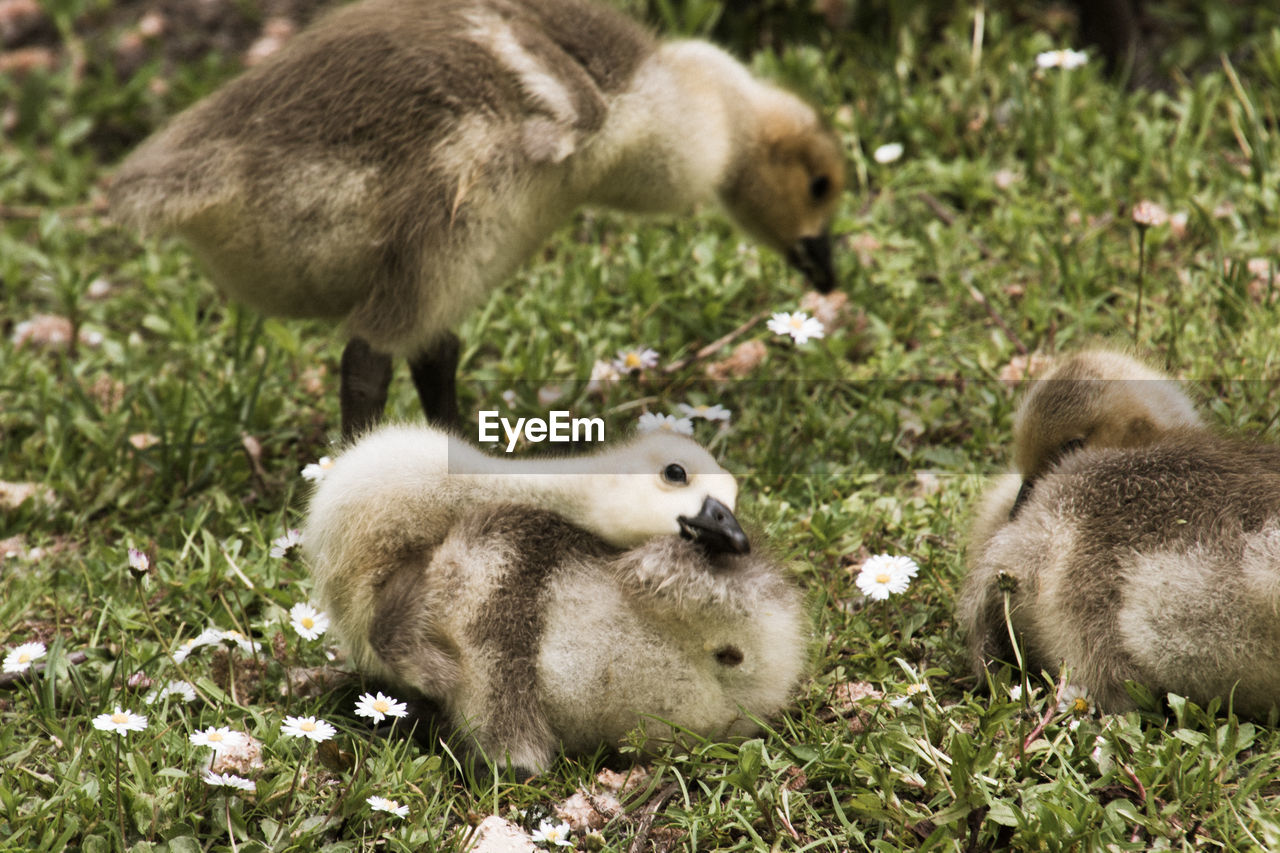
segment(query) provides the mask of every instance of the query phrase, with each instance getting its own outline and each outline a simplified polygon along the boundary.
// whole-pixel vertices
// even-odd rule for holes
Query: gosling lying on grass
[[[1087,689],[1102,710],[1116,713],[1135,706],[1124,684],[1131,679],[1159,696],[1171,691],[1203,704],[1219,697],[1244,716],[1265,717],[1280,700],[1280,477],[1280,447],[1218,437],[1203,428],[1191,402],[1164,376],[1153,381],[1147,368],[1124,356],[1085,352],[1036,385],[1021,407],[1015,455],[1022,470],[1041,473],[1015,514],[1016,489],[1007,483],[988,494],[969,552],[970,570],[959,605],[959,621],[968,634],[973,665],[980,675],[993,660],[1014,661],[1010,624],[1029,671],[1068,669],[1071,681]],[[1061,382],[1085,367],[1106,363],[1113,382]],[[1095,425],[1082,433],[1066,424],[1085,412]],[[1066,437],[1069,448],[1047,436]]]
[[[746,735],[758,730],[754,718],[768,717],[784,707],[803,669],[808,635],[800,594],[771,560],[758,555],[712,554],[696,543],[671,534],[622,551],[544,509],[497,503],[465,515],[431,554],[405,553],[376,579],[367,575],[351,579],[361,595],[369,595],[379,615],[368,627],[367,645],[376,651],[374,673],[439,702],[448,718],[489,761],[524,774],[546,769],[560,749],[570,754],[590,753],[601,745],[619,745],[638,725],[655,743],[678,736],[683,729],[707,737]]]
[[[181,234],[222,291],[268,314],[344,319],[350,339],[343,356],[341,393],[344,436],[353,437],[381,416],[394,357],[406,357],[427,418],[447,424],[457,421],[455,382],[459,343],[449,330],[524,261],[582,204],[649,213],[676,213],[716,200],[745,231],[781,253],[824,293],[834,286],[828,227],[844,181],[842,153],[811,107],[787,92],[758,80],[724,51],[697,40],[661,41],[610,6],[584,0],[361,0],[332,12],[263,62],[178,116],[122,163],[110,192],[118,219],[144,230]]]
[[[362,672],[393,676],[385,661],[388,651],[376,644],[393,638],[372,632],[380,625],[397,621],[397,601],[381,593],[406,564],[423,573],[434,551],[461,519],[484,505],[516,503],[548,510],[617,548],[632,548],[658,536],[685,535],[710,552],[747,553],[750,543],[732,514],[738,488],[735,479],[693,440],[663,432],[649,433],[591,455],[518,459],[491,457],[452,435],[432,427],[400,425],[378,429],[341,454],[313,493],[302,538],[316,585],[316,594]]]

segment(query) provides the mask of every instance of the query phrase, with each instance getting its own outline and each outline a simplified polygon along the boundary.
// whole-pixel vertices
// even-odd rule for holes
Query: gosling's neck
[[[737,163],[745,157],[757,135],[758,113],[777,91],[754,79],[744,66],[723,51],[706,42],[691,40],[664,43],[639,67],[629,87],[615,98],[604,127],[583,154],[585,202],[636,212],[677,213],[703,202],[714,201]]]

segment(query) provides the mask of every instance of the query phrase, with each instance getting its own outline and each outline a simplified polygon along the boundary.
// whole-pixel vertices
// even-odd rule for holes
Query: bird
[[[1172,380],[1124,354],[1090,351],[1067,360],[1026,396],[1019,411],[1014,453],[1023,471],[1038,471],[1034,486],[1014,512],[1022,482],[1013,475],[987,493],[968,547],[969,568],[957,609],[958,621],[968,637],[972,667],[981,676],[994,661],[1016,662],[1010,635],[1017,637],[1024,667],[1029,671],[1065,672],[1105,712],[1121,712],[1137,706],[1125,684],[1135,682],[1157,696],[1173,692],[1203,705],[1219,698],[1240,715],[1265,719],[1280,699],[1280,526],[1280,448],[1260,441],[1219,435],[1206,426],[1191,401]],[[1112,380],[1080,382],[1085,375]]]
[[[427,419],[446,425],[458,424],[456,376],[460,342],[451,330],[582,205],[644,213],[682,213],[701,203],[717,203],[748,235],[781,253],[823,293],[835,288],[829,227],[845,179],[840,145],[812,106],[786,90],[758,79],[726,52],[701,39],[663,39],[599,0],[358,0],[321,18],[270,57],[182,112],[133,151],[116,170],[109,192],[110,209],[119,221],[145,233],[180,234],[221,291],[269,315],[340,319],[348,337],[341,361],[340,394],[343,436],[353,438],[380,420],[395,358],[406,358]]]
[[[575,754],[619,743],[638,726],[658,742],[685,730],[709,737],[747,734],[786,703],[805,665],[808,632],[801,594],[774,560],[751,548],[730,510],[738,484],[696,444],[680,436],[651,433],[592,456],[510,461],[494,459],[432,427],[381,426],[335,460],[312,496],[301,538],[318,600],[357,671],[440,704],[453,727],[498,769],[509,765],[522,775],[544,771],[559,750]]]
[[[385,424],[341,451],[311,495],[301,536],[320,603],[329,614],[338,635],[345,638],[356,668],[377,671],[377,650],[368,643],[370,620],[375,619],[376,590],[405,562],[423,565],[460,519],[476,507],[504,503],[537,507],[551,511],[615,548],[631,548],[659,536],[682,535],[712,553],[748,553],[751,545],[733,513],[738,489],[736,479],[690,438],[662,431],[643,433],[626,442],[610,444],[595,453],[514,459],[491,456],[446,430],[423,424]]]

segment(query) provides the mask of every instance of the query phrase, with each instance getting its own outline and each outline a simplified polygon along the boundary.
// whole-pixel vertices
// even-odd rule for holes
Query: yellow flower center
[[[308,616],[304,616],[299,620],[302,627],[309,630],[313,628],[315,624],[314,620]]]
[[[796,330],[800,330],[804,324],[804,319],[798,315],[793,315],[789,321],[789,325]]]
[[[129,720],[129,715],[126,713],[117,711],[111,715],[111,720],[113,724],[120,725],[126,724]]]
[[[332,467],[334,463],[331,457],[323,457],[318,463],[321,468],[326,470]]]
[[[223,736],[221,732],[215,732],[217,731],[208,733],[207,738],[210,742],[223,742]]]
[[[878,584],[885,585],[889,583],[891,579],[891,575],[887,573],[881,573],[876,575],[875,579]]]
[[[25,664],[31,662],[32,658],[31,654],[27,652],[21,652],[17,658],[17,662],[21,664]]]
[[[315,722],[308,720],[300,722],[299,727],[302,731],[309,732],[315,731],[317,727]]]
[[[388,711],[390,707],[389,701],[384,700],[376,700],[373,704],[373,709],[381,713],[384,713]]]
[[[624,364],[629,368],[636,368],[641,366],[641,360],[638,354],[634,352],[628,352],[624,359]]]
[[[1071,702],[1071,709],[1074,713],[1081,714],[1087,713],[1089,710],[1089,701],[1083,697],[1078,697]]]

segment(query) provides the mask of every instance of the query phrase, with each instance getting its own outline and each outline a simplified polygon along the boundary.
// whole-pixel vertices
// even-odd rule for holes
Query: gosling
[[[521,776],[545,770],[559,751],[577,755],[620,744],[641,727],[648,747],[687,732],[706,737],[748,736],[759,728],[754,720],[778,713],[793,692],[805,663],[808,631],[800,593],[773,562],[759,555],[713,554],[680,536],[662,536],[623,552],[543,508],[498,503],[463,516],[433,553],[402,552],[377,580],[366,572],[348,580],[379,614],[359,642],[377,650],[366,671],[435,700],[476,751],[499,768],[509,765]]]
[[[978,528],[969,546],[970,573],[962,592],[958,617],[968,635],[973,666],[980,675],[993,660],[1015,661],[1004,610],[1007,590],[1010,623],[1029,671],[1066,669],[1106,713],[1135,707],[1125,682],[1134,681],[1157,695],[1173,692],[1203,704],[1220,697],[1242,716],[1265,718],[1280,699],[1280,568],[1280,447],[1219,437],[1205,429],[1190,400],[1158,373],[1156,382],[1086,383],[1062,395],[1032,392],[1023,403],[1020,422],[1041,424],[1038,436],[1019,432],[1015,456],[1042,474],[1014,517],[1008,518],[1017,496],[1007,483],[987,495],[986,519],[998,519],[1003,507],[1007,521]],[[1088,436],[1143,436],[1118,446],[1089,438],[1065,454],[1047,436],[1076,435],[1063,419],[1087,409],[1098,421]],[[1137,362],[1110,354],[1085,353],[1063,367],[1109,358],[1116,379],[1151,379]],[[1027,440],[1058,455],[1056,464],[1027,453]],[[1145,420],[1156,428],[1134,432],[1128,425]]]
[[[981,501],[970,539],[985,539],[999,526],[1015,517],[1043,474],[1074,451],[1087,447],[1141,447],[1176,429],[1202,430],[1204,423],[1195,406],[1174,380],[1130,355],[1113,350],[1091,349],[1064,358],[1040,379],[1032,381],[1014,418],[1013,461],[1017,476],[1008,476]]]
[[[459,520],[482,505],[513,503],[547,509],[616,548],[632,548],[658,536],[684,535],[709,552],[747,553],[751,546],[733,514],[737,493],[737,481],[693,440],[663,432],[651,432],[591,455],[512,460],[489,456],[446,432],[427,426],[387,425],[371,433],[339,456],[312,496],[302,536],[318,597],[360,670],[392,676],[380,661],[389,653],[370,642],[372,628],[395,618],[384,611],[396,604],[379,590],[396,589],[395,574],[407,564],[419,572]]]
[[[828,227],[845,178],[839,145],[808,104],[756,78],[728,54],[701,40],[660,41],[635,22],[601,3],[581,0],[359,0],[326,16],[266,61],[190,108],[139,147],[118,169],[109,197],[116,218],[141,230],[184,236],[220,290],[270,315],[343,319],[349,339],[342,358],[341,396],[343,436],[354,437],[381,417],[395,357],[405,357],[427,418],[446,425],[458,422],[455,382],[459,343],[450,330],[582,204],[645,213],[679,213],[714,200],[751,236],[783,254],[822,292],[834,288]]]

